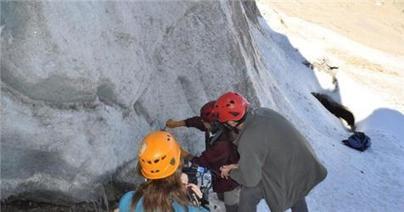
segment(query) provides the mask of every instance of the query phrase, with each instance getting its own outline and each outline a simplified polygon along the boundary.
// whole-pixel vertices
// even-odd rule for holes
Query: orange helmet
[[[181,152],[180,147],[177,143],[173,135],[168,132],[162,131],[156,131],[151,133],[150,133],[144,138],[138,155],[141,168],[141,172],[144,177],[148,179],[159,179],[167,177],[171,175],[176,171],[179,166],[180,162],[180,156]]]

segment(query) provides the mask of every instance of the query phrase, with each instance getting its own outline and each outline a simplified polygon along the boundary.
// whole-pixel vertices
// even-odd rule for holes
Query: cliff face
[[[299,126],[307,126],[307,122],[316,122],[315,118],[304,122],[298,119],[306,112],[317,110],[309,107],[316,101],[310,97],[309,91],[318,87],[311,72],[301,63],[303,59],[283,36],[273,32],[261,20],[254,1],[184,1],[172,2],[105,1],[99,2],[1,1],[1,89],[2,118],[1,137],[1,198],[5,199],[13,195],[30,200],[60,203],[68,203],[93,200],[99,197],[105,182],[112,181],[131,183],[135,180],[131,169],[136,155],[138,141],[151,130],[160,128],[168,118],[186,118],[199,113],[199,107],[228,90],[236,90],[247,96],[254,106],[264,105],[273,107],[282,112]],[[174,131],[181,143],[192,152],[201,152],[203,145],[202,136],[195,131],[182,129]],[[306,86],[292,89],[290,84],[297,80],[308,80]],[[319,116],[326,116],[330,122],[341,129],[337,121],[329,117],[322,111]],[[305,103],[296,105],[292,102],[302,98]],[[283,72],[290,72],[289,77],[282,79]],[[296,111],[296,107],[308,108],[303,112]],[[300,95],[289,96],[289,91]],[[267,45],[258,47],[257,43],[264,43]]]
[[[60,199],[70,201],[81,201],[93,199],[97,196],[99,186],[115,172],[117,168],[136,156],[138,141],[151,129],[158,129],[169,118],[185,118],[199,112],[200,106],[207,101],[216,98],[219,93],[228,90],[238,90],[254,98],[254,87],[250,85],[249,69],[247,63],[251,56],[243,55],[243,49],[251,47],[245,10],[255,6],[253,2],[90,2],[1,2],[2,33],[1,39],[2,49],[1,71],[2,91],[1,178],[2,199],[19,193],[38,200]],[[200,151],[203,145],[196,133],[183,130],[178,132],[181,142],[192,151]],[[250,14],[252,19],[257,14]]]

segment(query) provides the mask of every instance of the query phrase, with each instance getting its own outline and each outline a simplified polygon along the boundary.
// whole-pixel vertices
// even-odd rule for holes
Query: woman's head
[[[181,152],[180,147],[177,143],[173,135],[168,132],[162,131],[156,131],[149,134],[143,139],[138,156],[140,167],[141,174],[146,178],[150,180],[161,179],[165,178],[175,173],[178,168],[180,164],[180,158]]]
[[[181,150],[173,135],[164,131],[156,131],[149,134],[143,139],[138,156],[138,170],[141,175],[145,177],[148,181],[141,185],[139,187],[132,201],[133,208],[142,196],[143,198],[143,207],[145,211],[153,211],[157,210],[164,211],[171,211],[172,203],[173,200],[182,205],[188,204],[188,201],[183,184],[181,180],[180,157]]]

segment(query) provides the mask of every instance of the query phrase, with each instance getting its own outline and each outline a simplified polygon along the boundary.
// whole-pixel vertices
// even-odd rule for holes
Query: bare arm
[[[166,127],[171,128],[183,127],[186,126],[185,120],[178,120],[168,119],[166,122]]]

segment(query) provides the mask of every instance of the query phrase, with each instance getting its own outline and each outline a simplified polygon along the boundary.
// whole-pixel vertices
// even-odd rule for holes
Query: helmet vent
[[[152,164],[152,161],[147,161],[147,163]]]
[[[236,117],[241,113],[235,112],[231,112],[229,113],[235,117]]]
[[[170,165],[173,165],[173,167],[176,163],[175,158],[172,158],[170,161]]]
[[[230,100],[230,104],[235,104],[234,100]]]
[[[158,159],[154,160],[154,163],[158,163],[160,160],[161,159]]]
[[[166,155],[165,155],[160,159],[163,160],[166,158]]]

